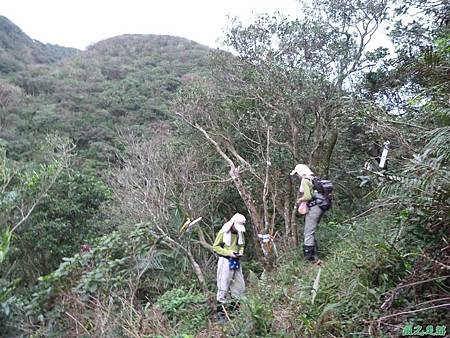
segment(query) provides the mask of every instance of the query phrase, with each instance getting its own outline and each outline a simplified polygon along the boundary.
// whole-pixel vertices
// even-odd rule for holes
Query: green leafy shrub
[[[166,292],[157,300],[156,305],[170,320],[172,322],[172,326],[180,325],[180,332],[192,334],[196,332],[207,324],[208,312],[207,301],[205,296],[197,291],[188,289],[184,287],[174,288]]]

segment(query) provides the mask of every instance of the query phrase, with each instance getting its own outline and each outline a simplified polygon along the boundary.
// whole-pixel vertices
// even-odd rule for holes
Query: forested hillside
[[[0,17],[0,61],[0,94],[0,336],[11,337],[324,337],[428,335],[446,336],[450,323],[450,217],[450,150],[450,7],[447,1],[406,0],[346,1],[315,0],[298,2],[304,17],[293,20],[274,13],[260,16],[247,26],[234,18],[223,39],[227,52],[211,49],[183,38],[151,35],[124,35],[97,42],[84,51],[44,45],[26,36],[6,18]],[[245,249],[241,263],[247,288],[239,309],[226,311],[227,323],[217,322],[215,301],[217,257],[212,248],[220,227],[236,212],[246,216]],[[299,163],[307,164],[315,173],[334,182],[333,205],[322,217],[317,232],[319,265],[305,260],[302,251],[304,218],[297,213],[300,180],[290,172]],[[377,44],[379,27],[388,27],[390,43]],[[383,150],[388,151],[386,164],[380,166]]]
[[[0,74],[6,74],[24,69],[28,64],[50,64],[75,54],[77,50],[73,48],[67,48],[56,45],[48,44],[44,44],[38,41],[32,39],[25,34],[13,23],[4,16],[0,16]]]
[[[185,79],[205,71],[208,48],[185,39],[166,36],[137,36],[129,35],[109,39],[90,46],[87,51],[78,53],[53,65],[29,63],[26,70],[11,72],[2,79],[2,107],[5,112],[0,121],[3,127],[0,136],[12,158],[29,158],[35,143],[50,133],[57,132],[61,135],[68,136],[77,146],[77,150],[83,153],[81,158],[92,161],[91,166],[104,165],[111,161],[117,146],[117,130],[121,128],[132,128],[141,134],[156,130],[153,125],[167,120],[168,105],[180,84]],[[9,44],[16,45],[18,40],[14,37],[10,37]],[[40,49],[30,49],[33,53]]]

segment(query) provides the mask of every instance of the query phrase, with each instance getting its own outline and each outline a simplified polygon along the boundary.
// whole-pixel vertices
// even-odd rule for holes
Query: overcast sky
[[[63,46],[84,49],[89,45],[104,39],[123,34],[164,34],[184,37],[211,47],[218,47],[217,39],[223,36],[223,30],[228,22],[227,15],[238,16],[243,22],[248,22],[258,13],[280,11],[287,15],[297,16],[298,6],[296,0],[161,0],[1,0],[0,15],[5,16],[17,25],[29,36],[44,43],[58,44]]]

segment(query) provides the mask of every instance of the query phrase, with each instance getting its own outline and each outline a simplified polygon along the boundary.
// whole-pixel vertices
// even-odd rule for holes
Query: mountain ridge
[[[0,74],[6,74],[24,69],[27,65],[34,64],[51,64],[73,55],[80,51],[74,48],[64,47],[54,44],[45,44],[37,40],[30,37],[26,34],[16,25],[6,17],[0,15]]]
[[[84,152],[83,158],[90,158],[96,161],[107,153],[112,157],[117,144],[117,129],[132,128],[143,135],[154,134],[159,128],[155,128],[168,120],[170,102],[183,82],[196,76],[206,74],[210,48],[185,38],[166,35],[142,34],[125,34],[105,39],[92,44],[84,51],[78,50],[74,53],[69,49],[54,47],[61,57],[56,61],[49,60],[49,54],[43,53],[42,44],[30,38],[11,22],[3,17],[0,27],[0,36],[6,43],[0,43],[0,57],[14,61],[16,66],[0,72],[0,89],[8,93],[4,104],[0,103],[0,126],[0,142],[6,144],[7,150],[14,158],[19,159],[29,153],[30,145],[43,138],[46,134],[57,133],[68,137],[76,143],[79,152]],[[40,57],[48,56],[43,61],[35,58],[36,53]]]

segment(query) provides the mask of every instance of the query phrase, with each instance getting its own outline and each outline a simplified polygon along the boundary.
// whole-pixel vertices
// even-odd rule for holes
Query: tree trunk
[[[259,239],[258,235],[263,228],[263,223],[259,213],[256,207],[253,199],[251,195],[248,191],[243,184],[242,179],[239,172],[239,169],[233,166],[230,171],[230,175],[241,197],[245,204],[250,215],[255,245],[256,247],[260,246],[262,253],[262,257],[261,254],[258,255],[260,259],[267,256],[268,254],[264,247],[263,243]]]
[[[289,242],[289,244],[292,244],[297,245],[293,239],[294,237],[294,231],[291,218],[291,214],[292,206],[295,205],[295,201],[293,205],[291,198],[293,186],[292,188],[292,181],[291,176],[288,176],[286,180],[287,190],[284,196],[283,208],[282,213],[284,219],[285,225],[285,235]]]
[[[259,239],[258,234],[262,233],[264,227],[261,215],[256,206],[255,202],[250,193],[245,187],[244,185],[238,168],[233,161],[222,149],[218,142],[211,137],[206,130],[199,126],[190,124],[191,125],[202,133],[209,142],[214,145],[217,151],[228,164],[230,168],[230,172],[229,173],[241,197],[245,204],[250,215],[254,239],[255,246],[261,248],[261,251],[257,251],[257,255],[260,262],[266,267],[270,268],[272,264],[271,258],[264,246],[264,243]],[[246,163],[232,147],[229,150],[239,159],[243,162]]]
[[[325,155],[324,160],[322,167],[323,167],[324,176],[328,176],[329,172],[330,165],[332,153],[337,142],[338,137],[338,133],[337,129],[333,129],[330,133],[330,137],[328,142],[327,151]]]
[[[291,214],[291,226],[293,237],[293,243],[296,248],[299,244],[299,227],[297,221],[297,210],[296,205],[297,207],[297,201],[300,197],[300,193],[297,191],[294,203]]]
[[[216,309],[215,308],[215,304],[213,300],[209,296],[209,291],[207,285],[206,280],[202,271],[199,265],[192,254],[189,250],[185,250],[186,254],[187,254],[197,278],[199,281],[202,288],[203,292],[207,298],[208,304],[213,314]]]

